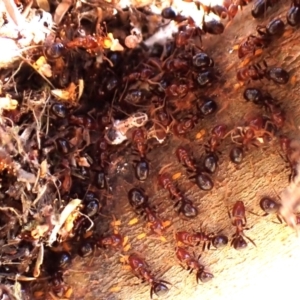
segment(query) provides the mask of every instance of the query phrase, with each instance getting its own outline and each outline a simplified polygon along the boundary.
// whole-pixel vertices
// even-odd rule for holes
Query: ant
[[[240,81],[261,80],[265,78],[274,82],[274,83],[281,84],[286,84],[289,80],[289,73],[285,70],[279,67],[273,67],[269,68],[264,60],[263,63],[265,68],[264,69],[259,65],[261,64],[253,64],[239,69],[237,73],[237,79]]]
[[[176,57],[178,58],[169,58],[164,61],[162,68],[165,71],[169,73],[175,72],[186,73],[189,69],[189,64],[187,60],[180,58]]]
[[[192,58],[192,65],[199,70],[206,70],[206,69],[214,67],[214,60],[210,57],[204,52],[197,52]]]
[[[264,197],[260,200],[260,204],[259,202],[261,209],[266,213],[262,216],[266,216],[270,214],[276,214],[276,216],[280,223],[282,223],[282,220],[279,214],[280,206],[281,205],[272,199],[268,197]]]
[[[274,37],[279,37],[283,35],[285,29],[285,25],[283,21],[278,18],[273,20],[266,26],[257,25],[256,29],[257,31],[260,36],[251,35],[247,37],[247,39],[240,44],[238,48],[238,56],[240,59],[248,55],[248,54],[252,54],[255,55],[256,51],[259,49],[267,48],[272,41]]]
[[[187,24],[179,27],[179,32],[175,35],[174,39],[176,47],[179,48],[186,47],[189,43],[190,39],[194,37],[199,37],[201,42],[201,36],[205,34],[205,31],[199,28],[191,17],[187,17],[187,19],[183,22]]]
[[[151,232],[161,235],[165,228],[169,226],[171,222],[167,221],[163,221],[159,218],[154,210],[149,207],[146,207],[143,211],[142,215],[143,214],[144,214],[146,218],[148,223],[147,226],[150,228]]]
[[[267,48],[270,44],[272,41],[274,37],[278,37],[282,36],[285,30],[285,25],[284,23],[281,19],[277,18],[273,20],[266,26],[257,25],[256,30],[257,32],[260,36],[251,35],[239,45],[238,50],[238,56],[240,59],[248,55],[249,54],[255,55],[257,50]]]
[[[184,196],[183,198],[175,203],[174,207],[177,208],[177,211],[179,215],[183,215],[184,217],[189,219],[194,218],[198,215],[198,211],[197,207],[193,204],[192,200],[191,200]],[[179,210],[178,208],[179,206]]]
[[[269,111],[271,115],[271,121],[278,129],[283,127],[286,118],[285,117],[285,113],[275,101],[275,100],[270,97],[264,99],[264,103],[263,104],[267,111]]]
[[[171,7],[165,7],[161,12],[161,16],[166,19],[174,21],[180,23],[186,20],[187,18],[179,14]]]
[[[284,161],[288,163],[291,169],[291,173],[289,176],[289,180],[291,183],[298,174],[297,168],[296,167],[298,163],[297,164],[297,160],[294,159],[294,154],[293,156],[294,150],[291,145],[291,139],[286,136],[282,135],[279,137],[279,141],[281,149],[284,153],[285,155],[285,159],[283,156]]]
[[[181,200],[183,199],[183,195],[182,193],[173,182],[171,179],[170,175],[166,173],[161,173],[160,175],[159,173],[158,181],[161,186],[165,189],[169,191],[171,199]]]
[[[270,214],[276,214],[276,216],[280,224],[282,224],[284,221],[283,217],[280,214],[280,212],[281,204],[268,197],[263,197],[260,201],[260,205],[261,209],[266,213],[262,216],[266,216]],[[298,214],[294,214],[295,222],[296,226],[300,224],[300,215]]]
[[[188,92],[194,88],[194,84],[192,81],[185,78],[181,78],[175,80],[166,87],[165,91],[165,95],[171,97],[175,97],[182,98],[186,96]]]
[[[266,12],[269,7],[273,7],[275,4],[279,2],[279,0],[256,0],[252,8],[251,13],[254,18],[260,18],[264,16]]]
[[[148,178],[150,169],[149,167],[149,163],[148,162],[145,158],[142,158],[139,160],[132,161],[136,164],[134,164],[135,174],[136,178],[140,181],[144,181]]]
[[[275,99],[272,98],[268,93],[264,95],[264,93],[260,90],[256,88],[246,88],[244,92],[244,99],[247,101],[253,102],[255,105],[262,106],[269,112],[271,113],[271,121],[277,128],[281,128],[284,124],[285,120],[285,111],[281,110],[280,106]]]
[[[267,26],[258,25],[256,29],[259,35],[265,40],[269,40],[271,41],[274,36],[278,37],[282,36],[285,30],[285,25],[283,21],[279,18],[276,18],[269,22]]]
[[[260,116],[253,116],[248,122],[248,126],[242,127],[236,127],[238,128],[232,130],[231,133],[231,138],[233,142],[239,145],[244,149],[249,150],[249,145],[252,145],[258,147],[257,140],[261,143],[265,141],[261,139],[264,138],[266,134],[267,135],[272,137],[272,134],[263,127],[265,126],[264,119]],[[237,133],[236,135],[232,135],[233,132]]]
[[[251,35],[247,37],[247,39],[241,42],[238,47],[238,58],[241,59],[250,54],[255,55],[255,54],[258,49],[262,49],[267,47],[269,44],[269,40],[262,37],[258,37],[253,35]]]
[[[130,205],[137,211],[141,210],[148,206],[149,205],[148,201],[148,197],[145,192],[144,189],[140,188],[132,188],[128,193],[128,197]]]
[[[134,166],[136,178],[141,181],[145,181],[148,177],[149,173],[149,164],[147,159],[146,158],[146,153],[148,149],[147,140],[147,136],[145,132],[142,128],[137,128],[139,129],[134,130],[132,135],[132,139],[134,150],[140,157],[140,160],[134,160]]]
[[[176,252],[176,256],[180,262],[181,263],[186,264],[187,268],[187,269],[191,274],[195,269],[196,273],[196,280],[198,284],[199,280],[202,282],[207,282],[211,280],[214,276],[210,273],[204,271],[205,267],[204,266],[200,264],[199,260],[201,256],[201,255],[196,259],[187,251],[183,248],[181,247],[177,247]]]
[[[151,232],[161,235],[163,230],[167,227],[169,226],[170,222],[168,221],[165,222],[160,219],[157,215],[155,209],[150,207],[148,201],[148,197],[145,192],[142,188],[132,188],[128,193],[128,197],[130,205],[131,205],[136,212],[143,216],[144,216],[148,223],[147,226],[150,228]]]
[[[105,247],[109,246],[113,248],[118,248],[124,245],[125,244],[125,240],[124,237],[117,233],[113,233],[115,234],[108,235],[103,237],[98,240],[97,244],[101,247]]]
[[[212,19],[208,21],[205,21],[205,14],[203,14],[202,26],[204,33],[210,33],[208,34],[218,35],[223,33],[225,28],[223,24],[217,20],[216,19]]]
[[[179,207],[178,211],[179,215],[182,215],[187,218],[193,218],[197,216],[198,215],[198,211],[196,207],[194,206],[193,202],[184,195],[173,182],[171,179],[170,175],[166,173],[160,173],[158,179],[159,185],[163,187],[165,189],[169,191],[171,199],[173,200],[177,200],[174,206],[174,208],[178,208]]]
[[[227,127],[225,124],[218,124],[220,125],[216,125],[211,131],[211,136],[209,140],[207,145],[205,145],[206,151],[206,152],[210,153],[211,152],[217,152],[217,148],[219,147],[221,142],[225,136],[226,135]]]
[[[145,132],[142,128],[135,129],[132,135],[133,147],[134,145],[135,150],[141,158],[145,158],[146,156],[147,146],[146,139],[147,141],[147,136]]]
[[[214,127],[211,131],[211,136],[207,143],[204,147],[206,148],[206,154],[203,159],[202,164],[202,168],[207,172],[211,174],[215,173],[216,170],[218,165],[218,161],[219,159],[217,154],[221,154],[220,153],[217,149],[219,147],[221,142],[226,135],[227,127],[227,126],[223,124],[219,124]]]
[[[130,248],[130,244],[128,244],[128,238],[127,236],[123,237],[118,231],[118,222],[121,222],[116,220],[114,216],[113,216],[114,221],[112,222],[114,229],[112,234],[107,235],[98,237],[94,239],[96,241],[96,245],[99,247],[104,248],[110,247],[111,248],[118,249],[122,248],[125,252],[126,251]]]
[[[187,169],[188,170],[195,172],[197,171],[197,169],[194,161],[192,157],[190,157],[186,149],[185,148],[180,146],[181,147],[178,147],[176,151],[176,155],[180,163],[182,163]]]
[[[202,118],[211,115],[217,111],[218,107],[217,103],[212,99],[209,97],[204,97],[203,101],[199,101],[197,104],[197,108],[200,116]]]
[[[186,149],[182,147],[180,147],[176,150],[176,154],[179,161],[180,162],[186,167],[187,171],[190,171],[195,173],[196,174],[188,178],[193,179],[195,179],[195,183],[197,184],[199,188],[203,190],[208,191],[212,189],[214,185],[212,180],[209,175],[202,171],[198,168],[197,167],[195,163],[188,153]]]
[[[87,52],[96,54],[99,50],[105,49],[109,49],[111,46],[112,40],[108,37],[100,36],[94,37],[96,36],[87,35],[86,36],[78,37],[75,38],[71,41],[69,41],[65,43],[65,47],[68,49],[81,48],[85,49]]]
[[[232,236],[233,238],[231,244],[234,248],[234,249],[239,250],[243,249],[247,247],[247,243],[244,238],[244,237],[248,239],[255,247],[256,245],[253,240],[246,236],[243,231],[249,228],[245,228],[245,227],[247,223],[245,212],[245,207],[243,202],[241,201],[237,201],[234,205],[232,211],[232,216],[228,210],[228,213],[229,217],[232,221],[232,225],[236,227],[236,233]]]
[[[287,19],[287,23],[291,26],[296,26],[300,24],[300,1],[298,0],[292,0],[292,5],[289,10],[286,17]]]
[[[211,174],[215,173],[217,168],[219,159],[218,154],[221,154],[220,153],[217,149],[220,145],[221,141],[225,138],[227,129],[227,126],[224,124],[219,124],[214,127],[211,131],[211,136],[207,143],[204,147],[206,148],[206,154],[203,159],[202,164],[202,168],[207,172]]]
[[[238,164],[242,163],[244,156],[244,152],[243,148],[238,146],[234,146],[231,150],[229,155],[231,162],[235,163],[233,164]]]
[[[200,230],[200,232],[190,233],[186,231],[180,231],[176,232],[175,237],[176,241],[185,245],[193,246],[194,245],[198,246],[202,241],[203,243],[202,251],[204,251],[206,247],[209,251],[211,244],[216,248],[221,248],[228,244],[228,238],[224,235],[220,234],[216,235],[212,233],[208,234],[207,234]]]
[[[198,121],[198,119],[197,115],[193,115],[189,117],[187,117],[179,121],[175,121],[175,122],[172,126],[173,133],[178,136],[186,134],[188,132],[194,128]]]
[[[130,73],[128,76],[124,76],[123,78],[123,82],[129,82],[142,81],[146,81],[150,79],[156,75],[154,71],[152,69],[148,68],[143,68],[145,69],[141,69],[141,71],[138,71]]]
[[[169,290],[166,284],[170,284],[169,282],[162,280],[157,280],[154,276],[149,269],[149,266],[145,260],[140,257],[136,254],[131,254],[127,259],[127,261],[134,275],[142,280],[142,282],[147,282],[151,285],[150,294],[151,300],[153,297],[153,293],[157,295],[158,297],[163,296],[167,294]]]

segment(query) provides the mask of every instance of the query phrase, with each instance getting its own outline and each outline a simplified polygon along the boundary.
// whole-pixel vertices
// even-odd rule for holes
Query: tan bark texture
[[[204,145],[208,138],[210,128],[219,123],[225,123],[231,128],[243,124],[247,114],[263,112],[260,108],[244,101],[243,96],[244,87],[236,87],[236,73],[241,63],[233,47],[249,35],[255,33],[257,24],[266,25],[272,18],[281,17],[286,23],[286,14],[290,6],[290,1],[281,1],[266,13],[266,17],[260,20],[253,19],[250,12],[252,4],[242,9],[221,36],[206,36],[203,40],[204,50],[212,56],[221,75],[217,83],[204,93],[208,95],[214,95],[220,107],[225,107],[222,111],[213,117],[200,122],[186,139],[172,137],[162,146],[152,149],[149,155],[151,170],[150,180],[142,184],[136,181],[132,167],[132,156],[125,157],[111,170],[110,181],[113,190],[114,212],[117,219],[121,221],[120,233],[128,237],[132,248],[127,253],[137,252],[143,255],[158,278],[171,282],[170,291],[164,299],[173,300],[193,299],[212,300],[284,299],[291,298],[297,299],[299,292],[299,282],[300,256],[299,251],[300,241],[293,230],[282,224],[274,224],[278,220],[273,216],[261,217],[248,213],[250,211],[263,215],[258,203],[262,196],[271,196],[275,199],[282,189],[288,185],[289,170],[279,154],[280,148],[277,140],[266,147],[257,148],[251,147],[242,164],[237,167],[230,162],[229,154],[232,144],[229,137],[221,148],[219,171],[214,176],[215,188],[210,192],[204,192],[190,182],[184,168],[177,161],[175,153],[177,145],[184,145],[193,151],[195,158],[199,159],[204,150]],[[74,287],[75,299],[135,300],[150,299],[150,287],[133,276],[131,272],[120,262],[121,252],[100,250],[95,253],[93,258],[77,258],[64,278]],[[231,238],[235,230],[228,216],[228,211],[238,199],[245,202],[249,230],[245,233],[254,240],[257,247],[249,243],[246,249],[238,251],[229,246],[221,250],[204,251],[200,260],[214,276],[213,280],[205,284],[197,284],[195,276],[182,268],[175,256],[174,230],[198,230],[202,223],[207,232],[222,232]],[[281,66],[290,72],[291,77],[296,76],[286,85],[278,85],[266,80],[251,82],[248,86],[256,86],[270,92],[272,96],[282,103],[282,108],[287,112],[287,123],[282,131],[292,137],[299,137],[300,115],[299,67],[300,47],[299,42],[300,28],[292,28],[286,25],[286,32],[283,37],[274,40],[269,48],[265,49],[262,56],[270,66]],[[165,235],[166,242],[160,241],[155,235],[148,235],[142,239],[138,238],[140,234],[147,231],[143,220],[132,226],[128,225],[129,221],[137,216],[128,204],[127,191],[134,186],[141,186],[146,190],[152,204],[157,206],[162,218],[172,222]],[[177,185],[199,206],[199,216],[191,221],[184,221],[175,214],[168,192],[160,188],[157,183],[157,176],[160,169],[167,164],[172,164],[168,169],[169,174],[182,173]],[[201,253],[201,247],[188,248],[197,255]],[[196,134],[205,129],[205,136],[201,139],[196,139]],[[103,217],[103,224],[109,221]]]

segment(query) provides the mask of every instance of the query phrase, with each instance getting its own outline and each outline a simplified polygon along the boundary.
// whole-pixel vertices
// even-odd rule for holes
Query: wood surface
[[[175,242],[173,236],[175,230],[197,230],[202,223],[208,232],[222,232],[230,237],[235,232],[227,213],[227,206],[231,209],[236,200],[243,200],[247,210],[262,215],[259,205],[260,197],[268,195],[274,197],[288,184],[289,169],[279,154],[279,145],[277,140],[265,148],[251,148],[242,164],[237,167],[230,162],[228,157],[231,144],[228,138],[221,148],[220,165],[218,172],[214,176],[215,188],[210,192],[201,191],[187,179],[186,171],[177,161],[175,153],[177,145],[184,145],[193,151],[195,157],[200,158],[209,128],[219,123],[228,124],[230,128],[243,124],[245,117],[248,113],[262,112],[261,110],[244,101],[242,95],[244,87],[236,88],[236,72],[241,62],[232,48],[248,35],[254,33],[258,24],[266,25],[272,18],[281,17],[284,21],[291,1],[282,1],[268,12],[265,19],[255,21],[250,14],[251,4],[243,9],[220,36],[206,36],[203,41],[205,51],[212,56],[221,75],[220,80],[204,93],[215,97],[220,107],[226,107],[220,113],[199,123],[186,139],[181,139],[172,137],[163,145],[153,149],[149,154],[151,173],[149,180],[142,184],[135,180],[132,165],[132,157],[129,152],[113,166],[109,178],[113,190],[114,212],[117,219],[121,221],[120,233],[128,237],[132,248],[127,253],[137,252],[142,254],[158,277],[172,283],[169,293],[164,299],[174,300],[189,299],[216,300],[279,299],[296,298],[299,293],[298,271],[300,267],[299,240],[293,230],[282,224],[275,224],[276,216],[260,217],[247,212],[249,230],[246,234],[256,242],[257,248],[249,242],[248,248],[238,252],[229,246],[221,250],[204,251],[200,260],[215,277],[211,282],[197,285],[194,273],[189,276],[187,271],[182,269],[175,256]],[[76,258],[70,270],[65,275],[65,280],[74,287],[74,299],[139,300],[150,299],[150,287],[146,284],[141,284],[120,261],[121,251],[104,251],[98,250],[92,258]],[[250,85],[263,88],[280,101],[287,114],[287,123],[282,131],[296,138],[299,133],[300,118],[299,107],[299,81],[300,47],[299,42],[300,28],[287,27],[286,35],[271,44],[262,56],[270,66],[281,66],[290,72],[291,76],[297,76],[285,86],[279,86],[265,80]],[[127,202],[127,191],[134,186],[142,186],[150,197],[151,203],[158,206],[162,218],[172,222],[166,233],[166,242],[162,242],[154,236],[148,236],[143,239],[137,239],[140,234],[147,231],[142,220],[137,224],[129,226],[128,222],[136,216]],[[161,167],[171,163],[170,174],[182,172],[177,184],[198,204],[199,216],[193,221],[184,221],[175,214],[167,192],[157,186],[157,175]],[[202,128],[207,131],[203,139],[195,139],[196,135]],[[189,248],[198,255],[201,251],[201,247]],[[100,221],[107,225],[110,219],[103,217]]]

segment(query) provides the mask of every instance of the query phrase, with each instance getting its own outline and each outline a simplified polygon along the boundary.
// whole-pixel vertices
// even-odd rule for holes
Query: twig
[[[23,56],[19,54],[18,56],[25,62],[33,68],[45,81],[49,84],[52,89],[56,89],[55,88],[51,82],[38,70],[35,68],[34,67],[29,60],[24,57]]]
[[[4,87],[8,87],[7,86],[17,73],[19,72],[21,68],[24,63],[23,61],[22,61],[17,69],[12,75],[9,80],[5,83]]]
[[[22,225],[22,219],[19,213],[12,207],[0,207],[0,211],[10,211],[14,213],[17,217],[19,221],[20,225]]]
[[[20,28],[24,28],[25,26],[25,19],[21,14],[18,9],[14,1],[12,0],[3,0],[3,2],[5,6],[7,12],[10,17],[15,24],[17,26]]]

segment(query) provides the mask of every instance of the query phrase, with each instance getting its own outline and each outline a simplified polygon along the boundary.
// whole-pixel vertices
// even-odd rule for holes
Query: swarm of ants
[[[221,251],[226,247],[241,250],[259,246],[248,232],[247,208],[242,198],[224,207],[233,229],[229,237],[221,230],[216,232],[213,228],[194,231],[189,227],[174,229],[175,219],[187,223],[201,220],[201,201],[188,191],[194,188],[206,196],[219,187],[219,171],[226,160],[238,169],[255,149],[278,145],[280,154],[291,170],[288,188],[281,193],[282,203],[269,197],[263,197],[258,204],[265,214],[275,214],[279,222],[295,228],[300,224],[300,218],[297,212],[300,197],[289,198],[291,192],[295,196],[299,178],[300,144],[286,134],[287,113],[281,101],[273,97],[260,83],[284,89],[291,84],[293,74],[278,64],[270,64],[265,53],[300,25],[300,1],[292,0],[285,17],[279,17],[265,22],[268,13],[280,5],[280,0],[228,0],[207,2],[183,0],[197,11],[198,19],[182,10],[178,4],[135,5],[129,7],[121,1],[46,1],[42,3],[23,0],[3,0],[0,33],[0,38],[11,38],[21,46],[27,45],[26,53],[19,56],[19,63],[11,69],[0,69],[0,195],[1,299],[71,299],[74,295],[72,287],[65,283],[64,277],[78,257],[86,259],[102,254],[104,261],[110,253],[118,253],[132,274],[150,287],[150,297],[165,297],[172,286],[172,279],[162,279],[148,259],[134,247],[119,219],[118,178],[123,176],[119,166],[130,165],[130,185],[122,185],[123,197],[134,217],[127,226],[143,223],[147,230],[138,239],[154,239],[170,243],[173,256],[184,269],[195,273],[197,283],[202,284],[214,280],[214,275],[199,259],[212,250]],[[221,84],[226,72],[218,67],[205,45],[207,38],[226,34],[227,27],[250,5],[252,17],[263,24],[255,25],[252,33],[242,39],[234,48],[234,53],[242,62],[235,72],[236,89],[243,99],[243,105],[256,112],[232,123],[218,121],[211,125],[226,108],[212,91]],[[154,166],[155,152],[164,152],[165,145],[175,142],[171,155],[172,164]],[[201,140],[201,150],[194,154],[191,145],[195,139]],[[153,199],[155,192],[169,199],[155,204]],[[172,207],[167,216],[163,212],[166,206]],[[186,187],[181,184],[181,177],[186,178]],[[230,145],[230,151],[224,150],[224,144]],[[174,167],[181,171],[173,173]]]

